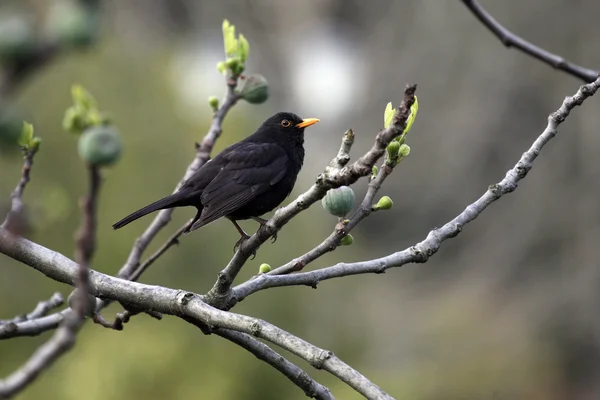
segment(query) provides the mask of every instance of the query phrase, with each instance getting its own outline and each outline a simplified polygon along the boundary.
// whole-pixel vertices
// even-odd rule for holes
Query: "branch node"
[[[314,368],[318,369],[322,369],[326,361],[331,358],[334,354],[330,351],[326,350],[320,350],[317,354],[313,355],[308,361]]]

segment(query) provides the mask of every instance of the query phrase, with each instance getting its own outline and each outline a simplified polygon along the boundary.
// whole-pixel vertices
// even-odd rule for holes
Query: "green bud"
[[[390,142],[386,149],[388,154],[388,158],[393,161],[398,155],[399,151],[401,147],[400,143],[394,140],[395,141]]]
[[[379,171],[379,170],[377,166],[373,166],[372,169],[371,179],[374,179],[377,175]]]
[[[18,143],[21,147],[28,148],[32,142],[34,130],[32,125],[24,121],[21,134],[19,138]]]
[[[386,106],[386,108],[384,112],[384,128],[388,128],[392,122],[394,116],[396,111],[393,107],[391,102],[389,102]]]
[[[241,91],[241,97],[248,102],[252,104],[259,104],[263,103],[268,99],[269,95],[269,88],[267,80],[261,75],[256,74],[248,77]]]
[[[115,163],[120,157],[123,146],[120,136],[114,128],[109,126],[97,126],[86,129],[79,138],[78,147],[80,157],[89,164],[100,166],[105,166]]]
[[[210,96],[208,99],[208,103],[211,108],[213,111],[217,111],[219,107],[219,102],[218,98],[214,96]]]
[[[223,22],[222,28],[223,34],[225,53],[228,56],[234,55],[238,47],[236,38],[235,37],[235,26],[230,24],[226,18]]]
[[[270,272],[271,270],[271,268],[269,264],[264,263],[262,264],[261,264],[259,268],[259,272],[260,274],[264,274]]]
[[[78,106],[71,106],[66,110],[64,115],[62,124],[64,129],[69,132],[77,134],[80,134],[87,126],[85,115],[85,111]]]
[[[406,145],[407,144],[402,144],[399,149],[399,155],[404,158],[410,154],[410,146]]]
[[[249,44],[247,40],[244,36],[244,35],[240,34],[239,36],[237,53],[240,58],[243,64],[243,62],[245,62],[249,53]]]
[[[238,76],[244,71],[245,67],[244,63],[238,58],[236,57],[226,61],[226,64],[230,70],[233,76]]]
[[[348,234],[342,238],[340,242],[341,245],[346,246],[353,244],[354,240],[352,235],[350,234]]]
[[[20,58],[29,54],[34,50],[35,42],[34,32],[32,26],[25,15],[14,14],[10,15],[4,14],[0,20],[0,60],[12,60]]]
[[[29,148],[29,150],[33,152],[37,152],[39,149],[41,145],[42,140],[38,137],[34,137],[30,143]]]
[[[225,61],[221,61],[217,63],[217,67],[218,71],[222,74],[225,74],[227,70],[227,65]]]
[[[322,200],[322,207],[331,214],[341,218],[344,217],[354,208],[355,196],[353,189],[347,186],[343,186],[338,188],[329,190]]]
[[[91,93],[82,86],[78,84],[76,84],[71,87],[71,93],[74,105],[80,107],[84,111],[88,111],[97,108],[97,102]]]
[[[377,204],[372,207],[373,212],[374,211],[381,210],[388,210],[392,208],[393,206],[393,202],[391,198],[387,196],[383,196],[378,202]]]

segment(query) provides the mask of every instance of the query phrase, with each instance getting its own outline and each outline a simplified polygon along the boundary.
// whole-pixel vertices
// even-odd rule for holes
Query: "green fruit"
[[[355,195],[353,189],[347,186],[343,186],[339,188],[329,190],[322,200],[322,205],[330,214],[340,217],[345,217],[353,208],[355,200]]]
[[[241,97],[248,102],[252,104],[259,104],[263,103],[268,99],[269,95],[269,88],[267,80],[261,75],[256,74],[248,77],[241,92]]]
[[[344,246],[346,246],[351,245],[354,241],[353,236],[350,234],[348,234],[341,239],[340,244]]]
[[[260,265],[259,269],[259,273],[263,274],[271,271],[271,268],[269,264],[264,263]]]
[[[81,46],[87,46],[91,44],[96,40],[98,31],[99,21],[97,17],[89,7],[86,7],[76,2],[68,1],[56,3],[51,9],[48,19],[48,32],[51,37],[55,37],[63,43],[67,45],[76,47]]]
[[[35,42],[34,33],[31,25],[24,16],[14,14],[3,16],[0,20],[0,61],[18,59],[31,53],[35,46]]]
[[[219,102],[218,98],[214,96],[210,96],[208,100],[209,105],[211,108],[211,109],[215,111],[218,110],[219,106]]]
[[[85,161],[93,165],[104,166],[115,163],[120,157],[123,146],[120,136],[114,128],[107,126],[97,126],[86,129],[79,138],[78,145],[79,156]]]
[[[372,209],[375,211],[378,210],[388,210],[392,208],[393,207],[393,203],[392,199],[388,196],[383,196],[378,202],[376,205],[374,205]]]
[[[401,147],[399,142],[394,140],[395,141],[390,142],[390,143],[387,147],[388,158],[391,160],[395,159],[398,155],[400,148]]]

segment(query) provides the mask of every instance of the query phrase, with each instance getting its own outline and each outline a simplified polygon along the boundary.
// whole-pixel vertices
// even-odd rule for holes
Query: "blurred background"
[[[253,132],[266,117],[284,109],[322,121],[306,131],[307,158],[293,195],[306,190],[336,152],[345,129],[353,128],[358,136],[352,155],[364,154],[382,125],[386,102],[400,103],[405,83],[418,83],[420,112],[407,141],[413,151],[388,180],[379,194],[393,197],[394,209],[372,215],[354,232],[355,244],[341,248],[309,266],[313,268],[383,256],[417,243],[434,227],[441,226],[503,177],[546,126],[546,117],[582,83],[515,50],[506,50],[459,1],[325,0],[198,1],[186,0],[101,1],[98,36],[85,45],[65,51],[1,98],[5,134],[11,121],[29,120],[43,141],[24,198],[27,208],[27,237],[71,257],[74,249],[73,234],[79,224],[78,199],[86,187],[86,172],[76,152],[76,138],[61,128],[64,110],[71,105],[70,88],[74,82],[84,85],[112,117],[126,144],[120,163],[105,171],[99,214],[98,249],[92,267],[109,275],[119,271],[134,241],[152,219],[148,217],[116,232],[110,225],[130,212],[170,192],[195,154],[193,143],[203,138],[212,117],[206,97],[223,94],[225,85],[214,65],[223,59],[221,21],[227,17],[251,42],[246,73],[262,73],[270,82],[271,98],[263,105],[238,104],[228,116],[214,153]],[[517,191],[495,203],[425,264],[390,270],[384,275],[357,276],[320,283],[318,290],[303,287],[281,288],[256,293],[237,306],[234,311],[262,318],[335,353],[398,399],[600,399],[600,273],[597,251],[600,234],[599,180],[600,112],[595,97],[573,112]],[[283,376],[242,349],[171,316],[158,321],[140,315],[119,333],[88,323],[80,334],[76,347],[19,396],[23,399],[304,399],[304,394]],[[529,40],[576,63],[598,70],[599,4],[595,1],[529,0],[482,3],[505,26]],[[142,282],[205,293],[231,255],[238,234],[228,221],[221,220],[186,237],[142,276]],[[284,228],[275,244],[266,243],[241,273],[240,280],[253,276],[264,261],[276,267],[313,247],[329,234],[337,220],[316,204]],[[0,319],[24,313],[57,290],[67,295],[71,289],[0,255]],[[0,27],[11,24],[13,33],[29,23],[37,37],[47,38],[49,26],[81,4],[43,0],[5,0],[0,3]],[[51,333],[0,342],[0,377],[21,365]],[[0,152],[0,209],[5,213],[22,165],[20,154],[5,141]],[[361,397],[336,379],[289,356],[341,400]],[[150,248],[151,252],[196,211],[182,208]],[[365,193],[365,180],[353,185],[358,197]],[[243,224],[254,232],[256,223]],[[111,306],[107,317],[120,310]]]

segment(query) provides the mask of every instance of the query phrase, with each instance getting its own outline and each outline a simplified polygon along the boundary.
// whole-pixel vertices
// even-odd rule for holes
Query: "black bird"
[[[282,112],[276,114],[265,121],[254,134],[226,148],[211,160],[206,163],[185,182],[178,191],[134,212],[113,225],[113,229],[118,229],[141,217],[158,210],[177,207],[192,206],[197,208],[197,214],[186,230],[187,234],[224,216],[232,221],[241,236],[236,247],[249,237],[238,224],[236,220],[254,219],[262,225],[267,221],[259,217],[276,208],[292,191],[304,159],[304,129],[320,121],[314,118],[303,119],[293,113]]]

